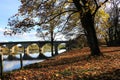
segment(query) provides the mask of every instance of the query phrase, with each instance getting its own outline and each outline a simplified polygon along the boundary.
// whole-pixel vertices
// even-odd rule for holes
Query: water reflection
[[[17,69],[21,68],[20,67],[20,61],[18,60],[16,61],[3,61],[4,69],[3,70],[4,72],[11,71]],[[35,63],[42,62],[44,60],[24,60],[23,62],[23,66],[24,66]]]
[[[17,69],[21,68],[20,67],[20,61],[18,60],[14,61],[10,61],[6,60],[8,61],[3,61],[3,68],[4,66],[3,70],[4,72],[11,71]],[[25,66],[31,64],[41,62],[45,60],[23,60],[23,66]],[[37,53],[33,53],[35,54],[30,54],[31,57],[35,58],[40,54]],[[51,52],[47,52],[43,54],[46,55],[44,56],[51,57]],[[60,50],[57,52],[60,53],[67,51],[64,49]],[[3,57],[5,60],[8,56],[9,55],[4,55]],[[20,58],[20,55],[16,55],[17,58]],[[22,55],[24,55],[23,53]]]

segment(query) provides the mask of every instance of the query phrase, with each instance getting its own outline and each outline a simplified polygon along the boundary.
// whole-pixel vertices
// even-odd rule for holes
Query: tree
[[[54,56],[54,54],[53,51],[55,51],[53,50],[54,49],[54,40],[55,40],[56,35],[60,32],[57,32],[55,31],[55,27],[58,24],[58,20],[56,21],[56,20],[51,21],[49,24],[46,24],[41,27],[37,29],[37,34],[36,35],[42,36],[44,38],[44,40],[46,40],[46,38],[47,38],[47,40],[50,40],[51,41],[51,54],[52,54],[52,56]],[[43,32],[43,31],[45,31]],[[49,29],[50,28],[50,29]],[[47,37],[46,37],[47,36]]]
[[[85,32],[89,46],[91,51],[91,55],[101,55],[101,53],[98,46],[98,41],[97,39],[95,30],[94,25],[94,20],[96,12],[98,11],[100,7],[108,1],[109,0],[103,0],[105,1],[99,0],[21,0],[21,5],[19,10],[19,14],[15,15],[16,16],[25,16],[23,17],[22,17],[20,22],[15,23],[16,19],[15,21],[10,19],[10,23],[9,24],[10,26],[14,26],[14,28],[23,28],[28,29],[32,27],[33,27],[33,23],[35,25],[39,25],[40,27],[44,24],[49,24],[52,20],[56,20],[59,16],[61,18],[57,19],[59,20],[60,24],[57,25],[63,30],[61,31],[63,31],[67,29],[72,29],[73,27],[80,26],[80,24],[81,24],[85,31]],[[36,21],[32,23],[31,20],[34,21],[32,20]],[[28,19],[27,20],[27,21],[24,20]],[[59,26],[61,25],[63,25],[63,26]]]
[[[109,20],[111,24],[111,28],[109,30],[109,41],[111,42],[112,41],[116,41],[114,42],[118,41],[117,45],[119,43],[120,37],[120,30],[119,21],[120,9],[119,4],[120,6],[120,1],[116,0],[112,0],[111,3],[110,9],[111,7],[110,11],[109,9],[110,19]],[[113,45],[114,45],[114,44],[113,43]]]
[[[109,8],[104,7],[107,5],[103,6],[98,10],[98,11],[96,15],[95,20],[96,25],[95,26],[97,35],[99,39],[107,43],[108,43],[109,36],[108,35],[108,30],[110,26],[109,19],[110,17],[106,10]]]

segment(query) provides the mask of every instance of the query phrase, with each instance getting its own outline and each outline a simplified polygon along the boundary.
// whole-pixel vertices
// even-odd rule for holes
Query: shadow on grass
[[[83,78],[76,77],[78,78],[74,79],[75,80],[120,80],[120,69],[116,69],[118,70],[115,70],[111,72],[104,73],[97,76],[83,76]]]
[[[70,65],[76,62],[83,61],[87,60],[85,61],[89,60],[87,58],[89,57],[86,55],[81,55],[83,56],[78,56],[67,58],[53,59],[54,58],[47,59],[46,58],[47,62],[44,62],[32,64],[24,67],[25,68],[29,69],[32,68],[32,69],[35,68],[46,68],[50,66],[54,66],[65,65]]]
[[[119,52],[120,50],[114,50],[112,51],[103,51],[103,53],[107,53],[114,52]]]

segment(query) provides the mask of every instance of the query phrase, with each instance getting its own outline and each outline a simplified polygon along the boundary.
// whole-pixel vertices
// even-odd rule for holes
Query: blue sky
[[[11,41],[32,41],[30,40],[34,41],[35,40],[36,41],[40,39],[35,36],[35,32],[32,31],[31,33],[26,33],[22,35],[16,34],[18,35],[12,36],[5,35],[7,36],[3,35],[3,34],[5,30],[5,26],[6,28],[8,23],[8,18],[9,18],[13,15],[18,12],[18,9],[20,5],[20,1],[18,0],[1,0],[0,5],[0,42],[4,42],[2,41],[6,42]]]

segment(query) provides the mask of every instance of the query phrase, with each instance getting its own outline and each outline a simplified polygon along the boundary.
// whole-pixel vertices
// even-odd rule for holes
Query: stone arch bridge
[[[23,58],[26,59],[30,59],[32,58],[28,55],[29,53],[29,47],[27,46],[34,44],[36,44],[39,48],[39,54],[38,58],[40,59],[41,58],[47,58],[42,54],[42,50],[41,52],[43,46],[46,44],[51,43],[51,41],[23,41],[19,42],[0,42],[0,54],[4,53],[3,52],[3,48],[4,46],[8,48],[9,50],[9,54],[12,56],[12,52],[13,54],[15,50],[14,51],[14,46],[18,45],[19,44],[24,48],[23,52],[24,54]],[[69,50],[69,41],[55,41],[54,40],[53,45],[55,49],[54,48],[55,52],[55,55],[59,54],[58,53],[58,46],[62,43],[64,43],[66,46],[65,45],[66,51]],[[14,57],[12,57],[12,58],[13,58]]]

